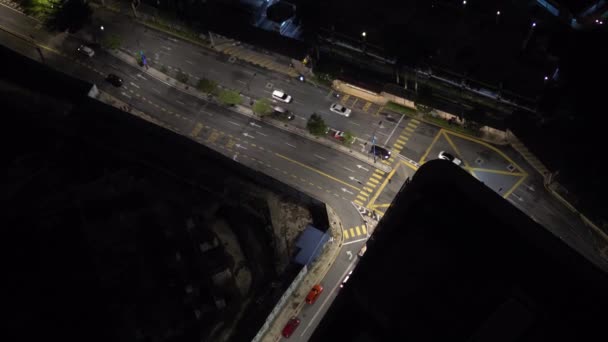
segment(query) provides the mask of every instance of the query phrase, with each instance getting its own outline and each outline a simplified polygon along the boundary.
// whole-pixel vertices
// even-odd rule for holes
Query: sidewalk
[[[343,244],[342,223],[337,215],[330,206],[326,204],[330,226],[329,231],[331,237],[323,251],[320,255],[304,278],[300,285],[285,304],[280,313],[270,326],[262,339],[263,342],[273,342],[282,339],[282,329],[290,318],[298,315],[300,311],[305,304],[305,297],[313,286],[320,283],[327,273],[333,264]]]

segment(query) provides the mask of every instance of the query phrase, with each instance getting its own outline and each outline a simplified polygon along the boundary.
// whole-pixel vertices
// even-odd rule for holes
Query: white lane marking
[[[170,47],[162,46],[161,47],[169,51],[172,49]]]
[[[354,243],[364,241],[368,239],[366,238],[361,238],[361,239],[350,241],[342,244],[345,245],[346,245]]]
[[[227,120],[229,121],[228,122],[234,125],[239,126],[241,126],[239,124],[232,121]]]
[[[121,92],[122,95],[128,98],[131,98],[131,96],[130,96],[124,92]]]
[[[189,64],[193,65],[195,64],[191,61],[187,60],[184,61]]]
[[[351,172],[355,172],[355,171],[345,167],[342,167],[345,169]]]
[[[185,103],[179,100],[176,100],[176,102],[182,105],[185,105]]]
[[[255,132],[263,136],[267,136],[267,134],[262,133],[258,131]]]
[[[295,104],[302,105],[304,104],[298,101],[294,101],[296,100],[293,101]]]
[[[142,79],[147,80],[147,79],[140,74],[137,74],[138,77]]]
[[[213,116],[213,114],[208,112],[206,112],[206,111],[201,109],[200,112],[207,114],[209,116]]]
[[[130,82],[131,85],[139,89],[140,87],[134,83],[132,82]]]
[[[302,120],[308,120],[306,118],[298,115],[295,116]]]
[[[326,160],[327,159],[316,154],[314,154],[314,156],[322,160]]]
[[[361,125],[357,123],[352,121],[349,121],[349,123],[357,126],[359,126]]]
[[[151,88],[151,89],[159,94],[160,94],[162,93],[158,90],[154,88]]]
[[[288,143],[286,143],[287,145],[293,148],[295,148],[297,147]]]
[[[169,40],[177,43],[178,41],[179,40],[169,37],[166,38]]]
[[[236,80],[236,82],[244,84],[246,84],[246,82],[242,80]]]

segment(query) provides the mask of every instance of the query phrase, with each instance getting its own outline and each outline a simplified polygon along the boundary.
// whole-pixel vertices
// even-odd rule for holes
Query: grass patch
[[[122,42],[122,39],[117,35],[112,35],[105,36],[102,41],[102,46],[107,49],[117,49],[121,46]]]
[[[392,102],[388,102],[385,106],[385,108],[405,115],[411,117],[417,117],[418,113],[417,110],[409,107],[405,106]]]
[[[176,76],[176,78],[179,82],[187,84],[189,79],[189,75],[185,73],[180,70],[179,70]]]
[[[216,94],[217,92],[217,83],[214,81],[206,79],[200,79],[197,84],[197,89],[200,91],[204,93],[211,94]]]
[[[156,19],[155,21],[148,20],[142,21],[147,25],[156,28],[160,30],[180,37],[186,40],[188,40],[208,47],[208,41],[200,38],[198,34],[188,28],[183,28],[179,30],[171,26],[160,19]]]
[[[318,85],[323,86],[330,88],[332,87],[332,83],[333,81],[332,77],[328,74],[324,73],[315,73],[309,80],[313,83]]]

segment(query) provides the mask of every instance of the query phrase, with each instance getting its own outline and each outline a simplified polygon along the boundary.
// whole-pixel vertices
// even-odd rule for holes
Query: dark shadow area
[[[607,274],[464,171],[445,161],[430,161],[421,167],[410,182],[406,183],[368,242],[367,250],[310,341],[344,340],[349,341],[556,341],[592,340],[602,332],[608,297],[605,290],[608,285]],[[343,329],[346,325],[357,329]]]

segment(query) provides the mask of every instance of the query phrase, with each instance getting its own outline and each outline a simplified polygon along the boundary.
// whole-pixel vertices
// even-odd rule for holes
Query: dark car
[[[391,156],[391,152],[387,150],[388,149],[376,145],[372,145],[372,146],[369,153],[374,154],[382,159],[387,159]]]
[[[296,317],[292,317],[285,326],[282,332],[283,337],[288,338],[292,335],[295,330],[299,325],[301,321],[300,320],[300,319]]]
[[[276,106],[276,107],[273,108],[273,116],[279,119],[284,120],[292,120],[294,119],[294,115],[289,111],[281,107]]]
[[[107,78],[106,79],[107,81],[116,87],[120,87],[123,83],[123,80],[118,76],[114,74],[108,74]]]

